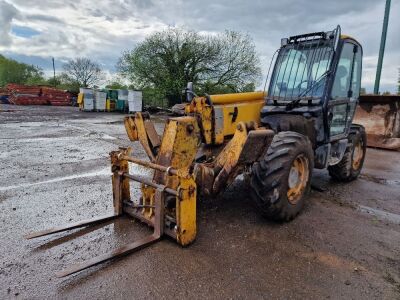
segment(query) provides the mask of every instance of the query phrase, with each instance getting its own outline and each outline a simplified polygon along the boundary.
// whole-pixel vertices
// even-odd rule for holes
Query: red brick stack
[[[41,88],[37,86],[29,86],[14,84],[9,84],[5,87],[10,91],[10,95],[9,99],[10,103],[17,105],[46,105],[47,103],[46,101],[40,98],[41,90]]]
[[[67,106],[71,105],[71,95],[69,92],[52,88],[47,87],[35,86],[29,86],[14,84],[8,84],[6,87],[9,93],[9,102],[16,105],[46,105],[63,106]]]
[[[52,88],[48,87],[42,87],[42,91],[41,98],[47,101],[50,105],[55,106],[70,106],[71,104],[71,95],[69,92]]]

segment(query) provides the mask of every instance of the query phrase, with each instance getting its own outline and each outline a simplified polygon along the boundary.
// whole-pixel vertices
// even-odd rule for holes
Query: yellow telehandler
[[[148,114],[140,113],[125,118],[125,127],[130,140],[140,142],[150,160],[137,159],[131,148],[121,148],[111,153],[113,197],[114,211],[111,215],[30,234],[26,238],[32,238],[100,223],[124,215],[128,215],[154,228],[152,235],[81,264],[76,264],[57,274],[61,277],[75,273],[113,258],[123,256],[154,243],[165,235],[170,237],[184,247],[195,240],[197,232],[196,219],[196,201],[204,197],[215,196],[225,191],[239,174],[243,174],[249,183],[254,201],[263,215],[278,221],[290,221],[301,211],[309,191],[313,168],[327,168],[334,179],[344,181],[356,179],[362,169],[366,148],[366,136],[363,127],[352,123],[360,89],[362,47],[355,39],[341,34],[339,26],[333,31],[304,34],[282,39],[269,84],[268,95],[262,92],[198,96],[194,93],[191,83],[185,90],[186,101],[185,116],[168,118],[162,137],[158,135]],[[136,164],[153,170],[153,176],[149,178],[129,172],[129,164]],[[141,199],[131,199],[129,182],[133,180],[141,183]]]

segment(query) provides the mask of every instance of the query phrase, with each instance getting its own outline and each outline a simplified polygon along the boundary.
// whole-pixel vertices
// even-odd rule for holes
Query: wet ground
[[[368,149],[366,163],[360,179],[345,185],[332,182],[325,171],[315,172],[313,180],[314,189],[304,210],[294,221],[284,224],[269,222],[260,217],[251,204],[245,184],[238,179],[220,199],[204,201],[199,205],[197,241],[189,247],[182,248],[169,239],[122,259],[101,265],[63,279],[55,277],[56,272],[70,265],[107,252],[150,233],[149,229],[131,219],[123,219],[89,229],[76,230],[72,236],[63,234],[31,240],[24,240],[23,235],[29,232],[102,215],[112,212],[112,197],[108,153],[120,146],[130,146],[123,127],[121,114],[85,113],[69,107],[21,107],[4,105],[0,118],[0,299],[18,298],[25,299],[110,299],[176,298],[323,299],[400,299],[400,152]],[[143,149],[136,147],[136,155],[145,158]],[[157,129],[162,131],[162,118],[157,118]],[[133,194],[138,194],[137,188],[132,187]]]

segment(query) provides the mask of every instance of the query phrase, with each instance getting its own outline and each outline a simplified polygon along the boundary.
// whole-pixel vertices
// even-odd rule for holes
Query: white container
[[[84,94],[84,111],[93,111],[94,109],[94,101],[93,96],[89,94],[87,95]]]
[[[141,112],[142,110],[142,91],[137,91],[129,90],[128,93],[128,104],[129,112]]]
[[[80,91],[83,95],[84,111],[93,111],[94,109],[94,93],[92,89],[84,88],[80,88]]]
[[[94,110],[99,111],[105,111],[106,109],[106,103],[107,93],[99,91],[96,91],[94,95]]]

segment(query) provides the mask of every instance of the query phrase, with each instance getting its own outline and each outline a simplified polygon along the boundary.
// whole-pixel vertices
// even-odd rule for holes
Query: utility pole
[[[54,83],[54,87],[56,87],[56,83],[55,70],[55,62],[54,57],[52,57],[53,71],[53,77]]]
[[[390,10],[391,0],[386,0],[384,16],[382,32],[380,46],[378,61],[378,63],[376,73],[374,89],[374,94],[378,94],[379,90],[381,74],[383,59],[385,48],[386,39],[389,16]]]

